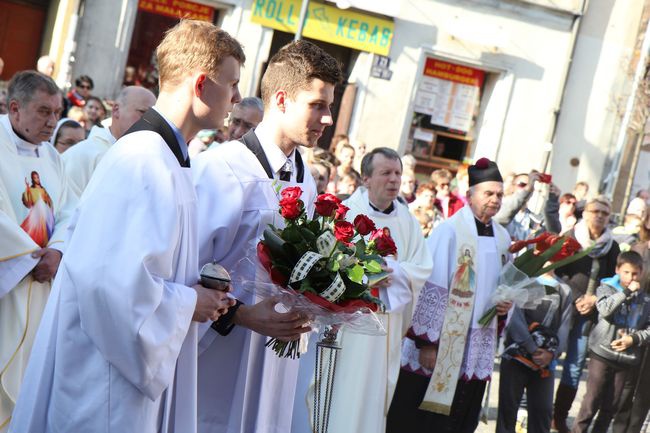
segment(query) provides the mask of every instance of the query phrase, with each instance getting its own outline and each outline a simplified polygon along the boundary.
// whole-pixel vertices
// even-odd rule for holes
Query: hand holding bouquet
[[[559,267],[567,265],[588,254],[591,249],[580,251],[581,247],[577,240],[569,236],[560,236],[547,232],[536,238],[524,241],[515,241],[509,249],[510,253],[515,253],[528,246],[533,245],[535,246],[516,258],[513,263],[507,263],[504,267],[499,278],[499,284],[492,299],[495,303],[506,300],[511,300],[518,308],[530,309],[535,308],[541,302],[541,298],[547,293],[544,286],[536,281],[536,278]],[[478,323],[483,326],[488,325],[496,314],[496,310],[493,306],[482,316]]]
[[[334,325],[356,321],[358,328],[363,328],[358,321],[360,313],[378,320],[370,313],[384,307],[376,295],[370,289],[388,275],[382,268],[385,256],[396,254],[396,247],[387,229],[377,229],[371,219],[364,215],[358,215],[352,224],[344,219],[349,209],[336,197],[330,194],[320,194],[315,202],[316,216],[310,219],[306,214],[304,204],[301,199],[302,191],[298,186],[282,189],[279,213],[285,218],[285,227],[281,229],[271,226],[264,231],[263,238],[257,245],[257,257],[275,285],[282,287],[293,299],[289,302],[291,309],[307,312],[314,320],[323,324]],[[289,343],[272,338],[269,343],[279,356],[290,357],[300,356],[296,342]]]

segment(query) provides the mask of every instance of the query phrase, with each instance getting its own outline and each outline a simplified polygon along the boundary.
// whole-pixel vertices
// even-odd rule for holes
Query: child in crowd
[[[622,252],[618,257],[615,276],[604,280],[597,290],[597,299],[598,323],[591,332],[589,338],[590,361],[588,369],[587,390],[573,428],[573,433],[586,433],[596,413],[600,408],[600,413],[592,429],[593,433],[605,433],[608,429],[611,417],[618,409],[621,393],[628,375],[633,374],[635,366],[641,361],[641,346],[647,344],[650,339],[650,295],[640,291],[640,279],[643,266],[643,259],[636,251]]]

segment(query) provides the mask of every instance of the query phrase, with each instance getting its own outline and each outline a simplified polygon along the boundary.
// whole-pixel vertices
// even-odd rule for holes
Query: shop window
[[[475,122],[479,112],[481,96],[486,73],[481,70],[428,57],[418,83],[408,138],[407,150],[415,156],[418,162],[416,171],[426,173],[438,168],[446,168],[454,172],[464,160],[469,157],[475,137]]]

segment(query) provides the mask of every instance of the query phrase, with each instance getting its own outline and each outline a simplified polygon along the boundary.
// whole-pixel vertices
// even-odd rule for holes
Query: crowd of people
[[[387,309],[378,315],[387,335],[367,336],[342,328],[330,410],[329,431],[336,433],[469,432],[476,431],[487,386],[498,356],[500,368],[496,432],[515,433],[520,406],[526,404],[528,432],[607,432],[640,432],[650,406],[647,345],[650,340],[650,216],[647,190],[638,191],[619,224],[614,222],[611,203],[581,182],[564,195],[545,173],[504,173],[486,157],[458,168],[423,171],[416,158],[383,146],[371,148],[345,135],[336,134],[327,150],[316,145],[332,121],[330,106],[343,75],[337,60],[308,41],[291,42],[271,58],[261,82],[261,97],[240,97],[238,86],[240,69],[246,61],[240,42],[211,24],[185,19],[167,33],[157,49],[159,94],[129,82],[110,104],[92,94],[93,79],[82,74],[65,96],[51,78],[55,66],[47,56],[38,60],[37,71],[17,72],[0,99],[0,213],[0,432],[256,432],[312,432],[314,344],[301,359],[278,358],[265,347],[268,337],[291,341],[311,331],[310,318],[301,312],[279,310],[277,298],[260,299],[234,282],[229,292],[208,289],[198,282],[200,266],[215,261],[230,271],[237,268],[269,224],[278,224],[278,186],[300,186],[309,213],[317,197],[337,196],[348,210],[348,221],[362,213],[389,230],[398,250],[384,265],[390,276],[373,287]],[[512,242],[535,239],[548,232],[573,237],[588,254],[537,279],[548,290],[533,308],[524,309],[495,296],[503,271],[512,260]],[[586,393],[571,429],[567,419],[588,359]],[[239,277],[255,281],[255,269],[246,269]],[[481,317],[494,305],[496,315],[485,323]],[[555,369],[562,365],[560,385],[554,388]]]

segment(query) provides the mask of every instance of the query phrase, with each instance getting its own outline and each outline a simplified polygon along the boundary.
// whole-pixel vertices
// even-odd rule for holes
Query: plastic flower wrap
[[[283,230],[270,225],[257,245],[257,255],[260,264],[268,274],[272,284],[264,284],[259,281],[242,285],[264,296],[280,296],[287,310],[305,312],[311,319],[312,327],[345,325],[350,331],[382,336],[386,332],[373,312],[384,308],[376,293],[370,289],[388,275],[381,266],[385,264],[384,256],[397,254],[395,244],[387,229],[377,229],[371,219],[364,215],[358,215],[352,223],[344,220],[348,209],[338,198],[330,194],[320,194],[315,201],[316,216],[312,219],[306,215],[304,204],[300,198],[302,191],[298,186],[282,189],[279,213],[286,219]],[[280,357],[295,357],[300,355],[299,342],[286,343],[272,338],[268,343]]]
[[[515,241],[509,249],[510,253],[515,253],[528,246],[534,246],[515,259],[513,263],[508,263],[504,266],[500,275],[497,289],[493,295],[492,300],[495,304],[504,301],[510,301],[519,308],[532,309],[536,307],[547,292],[546,287],[537,281],[538,277],[559,267],[567,265],[587,255],[591,249],[580,251],[581,247],[577,240],[569,236],[560,236],[547,232],[533,239],[522,241]],[[496,315],[496,307],[491,307],[479,320],[479,324],[486,327]]]

